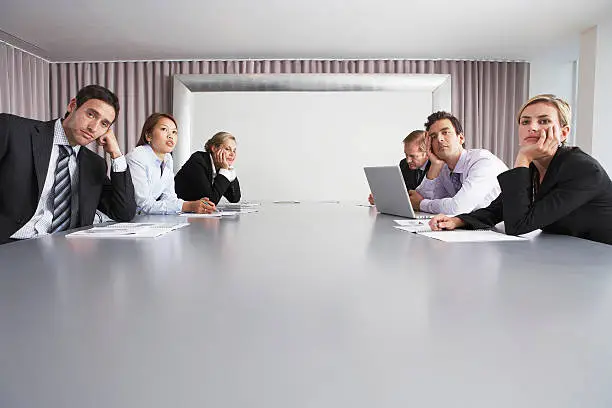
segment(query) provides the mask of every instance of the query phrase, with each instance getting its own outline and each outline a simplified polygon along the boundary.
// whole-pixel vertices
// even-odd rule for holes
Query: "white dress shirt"
[[[48,234],[52,224],[53,216],[53,197],[52,192],[55,179],[55,173],[59,151],[61,145],[69,146],[69,142],[62,126],[61,118],[55,121],[53,144],[49,163],[45,180],[39,201],[35,212],[32,218],[21,228],[10,237],[13,239],[27,239]],[[81,147],[80,145],[72,146],[74,152],[69,159],[68,165],[71,182],[71,210],[72,214],[71,219],[75,219],[74,215],[78,214],[79,202],[78,189],[79,181],[79,177],[77,157]],[[112,167],[114,172],[121,172],[127,169],[126,159],[122,156],[112,160]],[[71,224],[68,228],[73,228],[76,226]]]
[[[162,174],[161,168],[162,162],[152,149],[150,145],[142,145],[136,147],[133,151],[126,156],[133,182],[138,213],[153,214],[174,214],[181,212],[184,200],[178,198],[175,191],[173,168],[173,160],[171,154],[165,154],[163,162],[164,169]]]
[[[432,180],[425,177],[416,191],[424,197],[420,204],[420,211],[438,214],[455,215],[469,212],[487,206],[500,194],[501,190],[496,175],[508,170],[507,166],[497,157],[487,150],[483,149],[469,149],[462,152],[453,172],[460,174],[462,185],[458,191],[454,186],[450,177],[451,169],[445,164],[437,178]]]

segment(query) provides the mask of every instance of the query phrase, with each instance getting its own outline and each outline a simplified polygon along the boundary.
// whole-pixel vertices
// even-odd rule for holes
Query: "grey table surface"
[[[392,228],[394,216],[376,215],[374,209],[347,204],[270,204],[263,204],[257,213],[222,219],[192,219],[191,226],[151,240],[76,239],[54,236],[0,246],[0,408],[29,407],[441,407],[612,407],[612,247],[583,240],[543,234],[527,242],[446,243]],[[144,220],[175,221],[184,217],[140,217]]]

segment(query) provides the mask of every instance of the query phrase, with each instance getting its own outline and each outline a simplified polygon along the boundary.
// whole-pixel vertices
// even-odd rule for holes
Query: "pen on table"
[[[203,198],[199,200],[201,201],[201,202],[211,207],[212,207],[216,208],[215,204],[210,200],[207,198]]]

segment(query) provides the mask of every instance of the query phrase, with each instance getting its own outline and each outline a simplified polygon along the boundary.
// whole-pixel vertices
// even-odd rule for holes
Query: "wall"
[[[531,97],[539,94],[548,93],[554,94],[566,100],[574,108],[573,123],[571,124],[572,132],[568,141],[571,144],[575,144],[577,112],[576,108],[577,102],[578,62],[581,48],[579,35],[574,35],[563,39],[549,48],[547,52],[543,53],[536,58],[530,59],[530,72],[529,95]]]
[[[612,138],[608,121],[612,112],[612,80],[609,75],[612,75],[612,18],[606,22],[598,26],[597,45],[597,60],[595,74],[594,108],[593,123],[593,154],[607,170],[612,176]]]
[[[574,35],[569,37],[565,37],[549,47],[546,52],[541,54],[534,58],[530,59],[530,75],[529,94],[532,96],[543,93],[552,93],[566,100],[571,103],[575,97],[576,89],[576,64],[580,55],[580,35]]]
[[[173,153],[174,163],[174,173],[176,174],[189,157],[191,153],[191,143],[190,136],[192,127],[193,99],[193,93],[180,81],[174,79],[173,84],[173,110],[174,116],[178,124],[178,131],[179,135],[186,135],[181,143],[177,143]]]
[[[583,150],[589,153],[593,153],[593,116],[595,89],[595,74],[597,55],[597,27],[594,27],[582,33],[581,40],[579,70],[579,90],[577,100],[577,105],[575,110],[581,114],[580,118],[577,122],[577,127],[576,142]]]
[[[578,100],[578,144],[600,161],[608,173],[612,174],[612,141],[607,121],[612,110],[612,102],[609,96],[612,92],[612,81],[609,76],[612,71],[612,18],[595,26],[581,34],[581,48],[579,65],[580,69]]]
[[[363,170],[364,165],[396,165],[403,156],[402,139],[413,129],[422,128],[424,120],[432,109],[432,91],[408,92],[208,92],[195,94],[191,124],[191,150],[202,150],[206,140],[220,129],[234,133],[238,142],[237,169],[245,200],[365,200],[369,191]]]

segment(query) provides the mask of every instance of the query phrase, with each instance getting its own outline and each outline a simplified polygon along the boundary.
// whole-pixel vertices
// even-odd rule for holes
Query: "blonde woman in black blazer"
[[[504,220],[506,233],[513,235],[523,234],[538,229],[551,233],[574,236],[612,245],[612,183],[603,167],[593,158],[576,147],[565,147],[565,141],[570,133],[571,111],[567,102],[553,95],[544,94],[535,96],[525,103],[517,115],[520,148],[515,161],[514,168],[499,175],[498,179],[502,190],[500,195],[489,207],[455,217],[438,215],[431,220],[430,225],[433,230],[461,228],[488,228]]]
[[[236,141],[234,136],[227,132],[218,132],[205,143],[205,151],[199,151],[194,153],[178,172],[175,177],[175,189],[179,198],[189,201],[205,197],[216,205],[224,195],[229,202],[235,203],[239,201],[241,197],[240,186],[233,166],[236,158]]]

